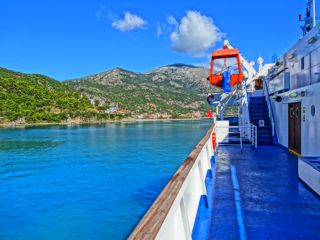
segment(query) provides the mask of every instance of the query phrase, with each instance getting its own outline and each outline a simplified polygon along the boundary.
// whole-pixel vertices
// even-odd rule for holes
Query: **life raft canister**
[[[222,87],[225,93],[230,93],[231,91],[231,75],[229,71],[226,71],[222,73]]]
[[[209,106],[212,106],[214,103],[214,97],[215,99],[214,94],[208,94],[207,98],[207,102]]]
[[[212,145],[215,152],[216,150],[216,134],[214,131],[212,134]]]

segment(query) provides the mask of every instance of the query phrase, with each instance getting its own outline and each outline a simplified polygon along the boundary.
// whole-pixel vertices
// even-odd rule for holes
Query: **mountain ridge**
[[[82,78],[64,81],[65,84],[87,96],[91,102],[106,111],[116,108],[131,114],[136,118],[197,117],[202,116],[202,113],[208,109],[204,100],[209,92],[220,92],[220,90],[211,86],[206,79],[209,71],[207,68],[178,63],[164,66],[142,73],[138,73],[121,68],[116,68],[100,73],[87,76]]]
[[[164,66],[142,73],[138,73],[121,68],[116,68],[100,73],[94,74],[81,78],[68,80],[60,82],[41,74],[27,74],[0,68],[0,124],[15,123],[20,124],[50,122],[65,122],[72,121],[85,122],[89,120],[107,120],[127,118],[136,119],[150,119],[197,118],[202,117],[207,109],[205,98],[208,92],[219,92],[220,90],[213,87],[206,80],[208,69],[185,64],[178,63]]]

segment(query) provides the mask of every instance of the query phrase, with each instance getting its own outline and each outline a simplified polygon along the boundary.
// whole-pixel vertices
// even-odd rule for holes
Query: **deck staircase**
[[[230,129],[229,132],[229,142],[227,143],[232,144],[239,145],[240,143],[240,133],[239,129]],[[246,144],[250,145],[251,143],[248,138],[243,138],[242,140],[242,144]]]
[[[239,145],[240,143],[240,132],[238,127],[238,123],[235,124],[230,122],[230,126],[228,138],[228,144],[232,144]],[[243,140],[242,138],[242,143],[245,144],[250,144],[250,143],[249,139],[245,138]]]
[[[267,103],[266,102],[265,97],[251,97],[249,101],[249,107],[250,123],[257,126],[259,128],[257,129],[258,135],[258,145],[272,145],[273,143],[272,130],[271,122],[268,113]],[[260,121],[263,120],[264,122],[264,126],[259,127],[259,121]]]

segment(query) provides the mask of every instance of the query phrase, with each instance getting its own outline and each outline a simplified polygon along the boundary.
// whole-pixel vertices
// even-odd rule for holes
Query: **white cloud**
[[[158,37],[162,35],[163,34],[163,30],[162,26],[158,23],[157,22],[156,32]]]
[[[133,29],[143,28],[147,23],[146,21],[139,16],[131,13],[129,12],[124,12],[124,17],[120,19],[114,20],[112,23],[112,27],[119,30],[123,32],[128,31],[135,30]]]
[[[103,19],[112,20],[112,19],[114,20],[115,19],[113,15],[110,10],[107,9],[106,6],[103,5],[99,7],[101,8],[96,12],[96,16],[98,20]]]
[[[175,18],[171,15],[169,15],[166,17],[166,21],[165,23],[157,22],[156,25],[156,33],[159,38],[162,35],[166,37],[169,36],[172,31],[176,30],[176,29],[179,24]]]
[[[172,49],[178,52],[188,53],[195,57],[203,57],[208,49],[212,48],[217,42],[221,40],[224,35],[214,23],[212,18],[206,16],[196,11],[187,11],[186,15],[182,19],[175,30],[170,34],[171,45]]]
[[[168,15],[167,18],[167,23],[170,25],[174,26],[178,26],[179,24],[177,20],[171,15]]]

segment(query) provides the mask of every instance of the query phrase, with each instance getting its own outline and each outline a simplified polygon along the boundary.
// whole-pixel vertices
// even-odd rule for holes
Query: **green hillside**
[[[0,124],[15,123],[19,124],[32,123],[71,122],[81,122],[101,120],[114,120],[126,118],[142,119],[198,118],[203,116],[208,109],[206,99],[207,93],[212,92],[219,94],[220,90],[211,86],[206,79],[208,73],[207,69],[184,65],[170,65],[144,73],[136,73],[119,68],[75,80],[60,82],[39,74],[25,74],[0,68]]]
[[[91,99],[96,99],[92,102],[102,111],[106,111],[116,105],[119,111],[123,111],[131,115],[163,115],[168,114],[175,118],[183,117],[183,115],[201,110],[206,111],[206,105],[203,98],[188,89],[175,89],[164,83],[158,85],[145,82],[139,83],[142,79],[128,79],[127,86],[107,86],[89,81],[73,82],[68,82],[67,85],[76,89],[80,92],[87,95]]]
[[[83,78],[64,82],[65,84],[85,95],[101,110],[107,111],[115,107],[120,111],[125,112],[136,118],[195,118],[203,116],[207,109],[206,98],[208,92],[213,91],[217,91],[206,81],[207,69],[184,66],[173,66],[163,67],[147,73],[136,73],[119,68]]]
[[[2,68],[0,68],[0,123],[3,123],[15,121],[31,123],[40,122],[60,122],[69,118],[82,117],[89,117],[95,112],[89,100],[85,97],[80,96],[80,94],[59,82],[42,75],[36,74],[26,74],[15,72]]]

